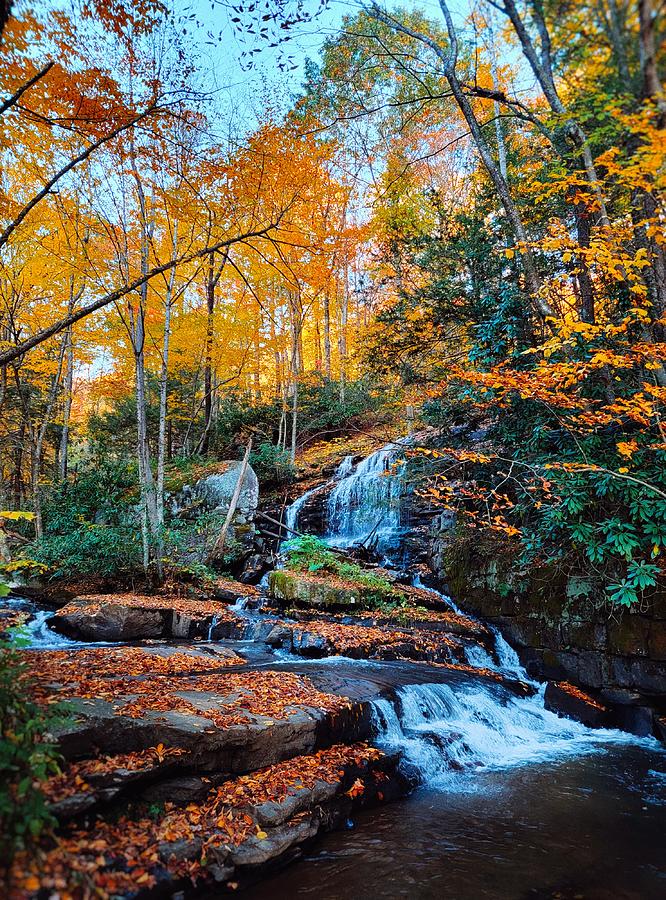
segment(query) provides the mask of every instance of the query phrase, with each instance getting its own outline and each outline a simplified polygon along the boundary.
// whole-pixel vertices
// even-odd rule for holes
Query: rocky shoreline
[[[487,631],[478,623],[444,610],[401,624],[360,609],[354,618],[332,608],[272,609],[248,619],[236,605],[161,595],[85,594],[68,600],[50,619],[59,631],[79,639],[115,641],[112,645],[25,651],[39,703],[65,703],[69,717],[55,732],[64,770],[44,785],[51,809],[59,823],[54,840],[45,842],[35,860],[17,859],[13,876],[12,897],[36,897],[55,890],[82,897],[97,889],[120,897],[169,895],[206,884],[240,884],[291,858],[320,833],[345,824],[356,809],[405,795],[414,784],[399,767],[399,756],[370,746],[376,733],[371,704],[380,698],[393,698],[398,687],[411,684],[486,682],[519,697],[534,692],[530,685],[463,662],[466,643],[488,647]],[[250,604],[257,601],[256,593],[227,583],[223,589]],[[250,625],[255,642],[250,648],[242,639]],[[327,662],[341,654],[351,662]]]

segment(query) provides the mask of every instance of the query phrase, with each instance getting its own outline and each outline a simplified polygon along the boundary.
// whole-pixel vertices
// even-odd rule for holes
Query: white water
[[[501,769],[556,760],[602,750],[613,744],[636,743],[636,738],[616,730],[590,729],[575,721],[561,718],[543,707],[543,689],[529,699],[510,696],[501,688],[471,683],[463,686],[440,684],[409,685],[398,688],[396,700],[380,699],[374,702],[374,716],[380,745],[388,749],[401,751],[405,762],[421,783],[438,789],[474,790],[474,779],[466,777],[480,770]]]
[[[87,642],[71,639],[55,631],[48,625],[48,621],[54,614],[52,610],[40,610],[35,612],[33,616],[17,633],[17,640],[25,649],[46,650],[58,650],[97,646],[108,646],[100,642],[96,643]]]
[[[602,750],[610,744],[635,742],[636,738],[616,730],[592,730],[575,721],[559,717],[544,708],[545,685],[540,686],[528,677],[516,653],[494,627],[494,653],[474,644],[467,649],[469,665],[489,669],[539,688],[531,698],[516,697],[501,685],[479,679],[467,683],[406,685],[397,689],[394,699],[381,698],[372,704],[379,745],[402,752],[405,761],[422,784],[441,789],[473,789],[475,780],[466,776],[480,769],[500,769],[555,760]],[[380,449],[353,467],[348,457],[339,467],[328,499],[326,540],[341,549],[363,544],[389,560],[407,530],[401,514],[400,501],[404,491],[404,464],[398,463],[401,442]],[[455,612],[466,615],[449,596],[425,587],[416,575],[413,585],[430,590]],[[306,494],[290,508],[296,520]]]
[[[301,510],[310,496],[316,493],[321,488],[317,487],[308,491],[303,494],[285,510],[285,525],[289,530],[287,534],[287,540],[293,536],[292,532],[298,530],[298,518]]]
[[[216,613],[212,619],[208,629],[207,638],[208,641],[212,641],[214,633],[215,628],[219,622],[219,617]]]
[[[396,549],[404,532],[400,501],[404,486],[401,476],[405,465],[399,461],[402,440],[375,452],[353,467],[349,456],[344,460],[336,474],[336,482],[328,497],[326,539],[334,546],[349,547],[355,544],[361,544],[383,556]]]

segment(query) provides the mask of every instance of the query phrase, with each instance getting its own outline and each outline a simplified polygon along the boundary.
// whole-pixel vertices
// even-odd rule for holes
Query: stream
[[[249,899],[291,900],[294,896],[324,900],[365,897],[464,900],[542,898],[565,900],[649,900],[666,897],[666,754],[654,739],[639,739],[620,731],[594,730],[545,710],[542,685],[532,698],[514,698],[484,682],[463,684],[415,684],[398,687],[395,700],[381,698],[374,702],[378,745],[403,752],[404,764],[419,781],[420,787],[404,801],[364,813],[345,831],[329,835],[298,863],[244,893]],[[326,540],[338,547],[349,547],[370,535],[375,549],[389,564],[400,559],[400,539],[407,527],[401,518],[399,444],[382,449],[354,467],[346,459],[336,473],[328,499]],[[530,681],[514,652],[497,633],[493,657],[480,648],[469,648],[469,662]],[[289,510],[289,527],[297,528],[302,497]]]
[[[247,899],[313,897],[322,900],[349,898],[446,898],[452,900],[547,898],[554,900],[639,899],[666,898],[666,753],[654,738],[640,739],[621,731],[592,729],[544,709],[543,686],[530,681],[515,652],[496,631],[492,654],[475,644],[466,651],[469,665],[490,668],[533,685],[533,697],[520,697],[489,679],[431,669],[432,684],[414,676],[414,664],[331,658],[308,661],[284,651],[271,651],[262,641],[272,626],[265,614],[240,600],[233,609],[247,621],[243,642],[232,642],[253,665],[324,672],[331,677],[372,680],[391,687],[372,702],[377,746],[402,753],[403,765],[418,786],[407,799],[362,813],[348,830],[327,835],[295,866],[289,867],[243,892]],[[408,527],[401,510],[401,441],[355,464],[347,457],[335,473],[327,495],[324,539],[342,549],[364,541],[387,567],[405,567],[401,544]],[[15,598],[2,601],[32,614],[27,630],[30,647],[49,649],[95,646],[61,637],[48,627],[49,612],[30,600]],[[309,492],[288,508],[286,522],[294,529]],[[204,894],[210,898],[228,893],[226,888]],[[439,594],[455,611],[456,604]],[[416,575],[411,583],[423,587]]]

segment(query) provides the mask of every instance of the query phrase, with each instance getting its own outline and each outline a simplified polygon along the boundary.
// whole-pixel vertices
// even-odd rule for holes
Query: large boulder
[[[199,479],[193,486],[185,485],[178,491],[167,496],[167,505],[172,515],[184,518],[195,518],[202,513],[212,513],[223,517],[227,514],[237,484],[242,462],[237,460],[219,462],[217,471]],[[251,466],[247,466],[237,507],[235,518],[239,523],[252,521],[256,512],[259,498],[259,484],[257,476]]]
[[[270,596],[283,603],[317,608],[358,607],[370,591],[361,585],[337,582],[328,577],[277,570],[270,573],[268,584]]]
[[[108,603],[97,606],[87,602],[75,602],[67,605],[62,611],[51,618],[49,623],[59,631],[79,639],[97,642],[111,642],[162,637],[166,632],[167,609],[154,609]]]
[[[243,623],[226,605],[172,597],[128,595],[89,595],[76,598],[49,619],[49,624],[58,631],[74,638],[97,642],[118,642],[144,639],[172,637],[184,639],[201,638],[219,639],[223,637],[241,637],[243,630]]]

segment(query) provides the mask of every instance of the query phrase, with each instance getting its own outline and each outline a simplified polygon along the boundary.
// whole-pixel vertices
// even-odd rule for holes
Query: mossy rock
[[[371,588],[351,583],[345,583],[322,576],[309,575],[282,570],[277,570],[270,573],[268,583],[270,597],[284,603],[317,608],[328,607],[359,607],[369,602],[376,593]]]

